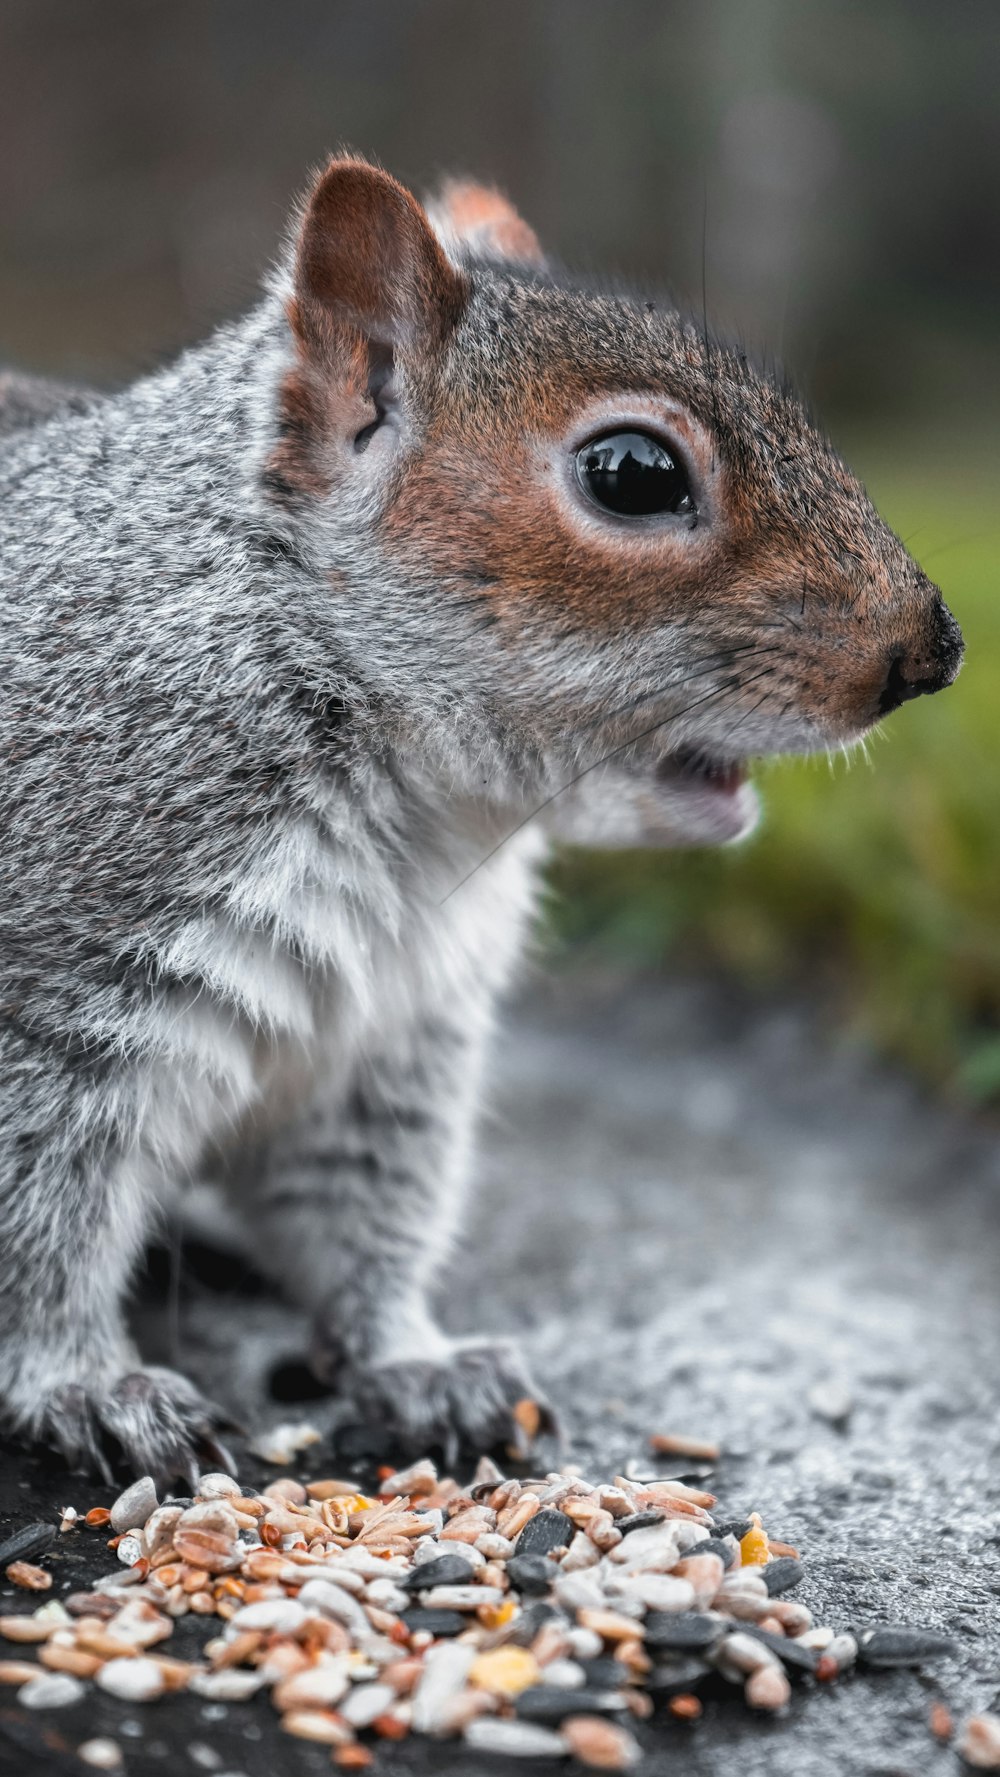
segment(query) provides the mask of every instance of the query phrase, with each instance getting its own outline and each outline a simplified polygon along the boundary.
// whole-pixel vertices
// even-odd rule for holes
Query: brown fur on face
[[[679,686],[703,681],[714,706],[694,722],[694,740],[735,752],[808,748],[850,740],[903,699],[951,681],[960,661],[960,637],[940,598],[791,392],[676,313],[637,299],[583,288],[502,258],[504,252],[540,260],[536,241],[504,199],[479,187],[451,185],[433,210],[456,264],[449,261],[415,200],[376,169],[334,162],[316,187],[300,234],[292,324],[299,364],[283,388],[285,479],[304,492],[334,486],[349,436],[379,411],[372,366],[390,360],[400,446],[381,485],[375,544],[382,568],[422,611],[448,613],[447,643],[464,634],[463,673],[478,667],[483,690],[548,744],[583,720],[612,726],[623,707],[673,716]],[[635,521],[609,515],[589,500],[573,472],[578,449],[601,434],[636,427],[656,433],[688,470],[696,511]]]
[[[768,693],[773,708],[793,708],[835,741],[855,734],[876,719],[891,656],[910,662],[914,679],[930,676],[938,643],[940,596],[879,517],[861,487],[789,392],[758,374],[742,355],[712,344],[675,314],[599,294],[479,280],[475,300],[483,310],[455,338],[448,375],[420,452],[407,464],[385,522],[386,547],[405,571],[433,572],[442,584],[488,603],[512,636],[545,629],[620,642],[670,629],[682,657],[703,658],[708,647],[769,646]],[[678,443],[698,482],[699,519],[630,523],[592,510],[573,482],[572,452],[590,436],[642,423]],[[745,677],[760,663],[747,651]]]

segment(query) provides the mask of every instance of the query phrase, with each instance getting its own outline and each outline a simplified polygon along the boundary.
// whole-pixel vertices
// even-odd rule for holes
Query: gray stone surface
[[[997,1282],[1000,1152],[994,1131],[925,1102],[915,1085],[826,1034],[808,1009],[752,1006],[713,984],[646,985],[591,978],[543,981],[511,1021],[498,1047],[478,1198],[446,1292],[446,1316],[457,1330],[517,1330],[566,1421],[570,1457],[603,1476],[639,1456],[654,1428],[720,1437],[725,1452],[713,1483],[728,1514],[758,1507],[771,1531],[802,1548],[807,1577],[796,1595],[838,1628],[896,1621],[949,1630],[960,1650],[921,1673],[863,1673],[829,1688],[803,1684],[781,1721],[752,1719],[734,1695],[713,1696],[693,1730],[660,1717],[638,1729],[646,1751],[641,1777],[932,1777],[960,1769],[955,1753],[930,1738],[927,1712],[940,1695],[957,1714],[996,1704],[1000,1687],[1000,1310]],[[221,1708],[179,1698],[141,1710],[96,1697],[41,1722],[0,1692],[0,1771],[84,1771],[70,1749],[95,1732],[114,1734],[126,1751],[126,1777],[206,1771],[303,1777],[331,1769],[324,1750],[280,1737],[267,1702]],[[336,1418],[326,1403],[278,1404],[261,1393],[261,1380],[303,1344],[300,1323],[264,1293],[206,1283],[204,1262],[187,1273],[181,1347],[189,1369],[247,1416]],[[38,1460],[7,1453],[0,1468],[0,1535],[70,1499],[82,1509],[105,1495]],[[516,1766],[457,1746],[413,1742],[377,1749],[378,1772],[500,1773]],[[55,1568],[75,1585],[108,1562],[99,1540],[62,1539]],[[810,1405],[810,1390],[833,1381],[851,1397],[847,1422],[833,1425]],[[166,1321],[149,1284],[143,1337],[155,1348]],[[178,1653],[206,1632],[183,1624]],[[309,1453],[312,1472],[333,1467],[328,1455]]]

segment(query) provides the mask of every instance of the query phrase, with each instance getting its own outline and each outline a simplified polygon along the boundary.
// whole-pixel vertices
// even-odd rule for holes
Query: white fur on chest
[[[454,893],[448,894],[484,847],[478,835],[409,859],[402,882],[366,844],[342,842],[303,820],[277,834],[232,885],[225,910],[191,919],[155,950],[160,968],[188,984],[155,1009],[143,1045],[149,1057],[141,1140],[167,1174],[190,1173],[209,1148],[228,1147],[251,1127],[257,1133],[288,1120],[321,1084],[335,1093],[362,1053],[384,1050],[421,1015],[442,1013],[475,1025],[507,978],[531,902],[532,861],[542,842],[531,834],[504,847]]]

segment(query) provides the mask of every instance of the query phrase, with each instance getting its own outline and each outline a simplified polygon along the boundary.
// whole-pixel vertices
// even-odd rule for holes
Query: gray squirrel
[[[512,1344],[444,1336],[428,1303],[458,1224],[490,1022],[529,925],[549,829],[619,844],[729,842],[754,825],[753,756],[847,747],[900,702],[953,681],[963,644],[942,600],[789,390],[670,308],[558,275],[508,201],[478,185],[451,184],[426,208],[377,166],[339,156],[319,174],[293,222],[288,250],[254,312],[119,395],[92,397],[12,379],[0,393],[0,597],[0,1399],[8,1427],[106,1474],[110,1457],[168,1480],[224,1458],[218,1412],[183,1375],[140,1364],[120,1307],[132,1266],[157,1213],[210,1164],[263,1266],[312,1317],[317,1370],[412,1446],[504,1441],[520,1397],[542,1398]]]

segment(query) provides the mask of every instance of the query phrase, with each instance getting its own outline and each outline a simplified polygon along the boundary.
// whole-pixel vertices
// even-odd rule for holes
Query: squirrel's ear
[[[469,181],[448,180],[428,207],[431,221],[446,240],[450,238],[469,248],[472,253],[489,259],[518,263],[539,268],[545,266],[545,257],[535,232],[521,217],[510,201],[497,190]]]
[[[388,174],[366,162],[334,158],[319,177],[307,202],[296,250],[293,299],[289,311],[293,329],[311,354],[334,356],[345,326],[377,346],[394,351],[441,341],[460,318],[466,299],[466,281],[449,261],[416,199]]]

